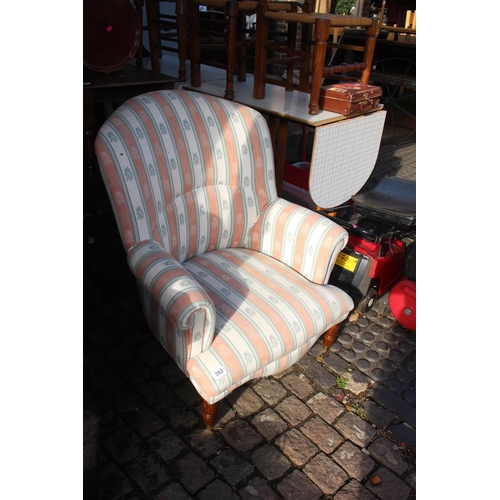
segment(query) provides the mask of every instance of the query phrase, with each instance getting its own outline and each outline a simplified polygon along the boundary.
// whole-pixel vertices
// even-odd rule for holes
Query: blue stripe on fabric
[[[252,251],[238,249],[236,250],[230,249],[226,251],[231,253],[241,260],[240,254],[246,254],[250,256],[249,260],[245,260],[246,263],[261,274],[266,274],[255,264],[258,264],[268,269],[274,273],[277,273],[272,268],[268,267],[263,259],[252,258]],[[326,317],[323,312],[323,308],[318,303],[314,297],[301,287],[300,291],[306,294],[309,301],[314,304],[315,308],[311,310],[311,306],[305,304],[304,301],[297,297],[298,300],[304,303],[304,307],[309,313],[313,323],[318,324],[318,318],[315,317],[314,311],[317,311],[321,314],[323,323],[327,325]],[[291,270],[289,271],[294,275],[296,275],[299,281],[304,280],[308,286],[312,287],[323,296],[327,303],[332,303],[328,299],[330,295],[325,294],[320,285],[316,285],[303,278],[297,271]],[[288,288],[281,284],[283,283],[274,282],[279,286],[288,292],[293,293],[290,287],[295,287],[299,286],[293,280],[288,280],[286,274],[280,274],[280,281],[285,281],[289,284]],[[304,331],[307,331],[303,322],[301,322]],[[266,301],[269,301],[265,297],[261,297]],[[268,256],[269,260],[274,258]],[[264,281],[260,283],[264,286]],[[290,331],[294,331],[292,327]]]
[[[125,176],[123,169],[123,159],[119,158],[112,142],[108,139],[106,131],[108,128],[115,134],[123,152],[127,157],[129,164],[134,176],[134,182],[137,183],[137,173],[133,165],[133,161],[130,156],[130,152],[122,136],[118,131],[115,126],[109,122],[102,127],[99,133],[102,140],[106,143],[108,150],[112,156],[115,164],[121,167],[114,170],[119,176],[123,194],[125,196],[129,212],[132,216],[131,219],[134,229],[134,241],[136,242],[140,241],[140,233],[136,217],[136,208],[133,203]],[[137,190],[141,203],[146,211],[142,190]],[[115,198],[112,194],[111,199]],[[125,120],[122,121],[126,124]]]
[[[245,303],[245,298],[220,279],[218,275],[211,272],[196,262],[189,262],[187,269],[196,277],[199,272],[206,273],[205,277],[201,278],[204,288],[210,290],[215,295],[219,297],[221,296],[220,288],[227,287],[233,295],[239,299],[241,304]],[[248,347],[248,349],[252,352],[257,365],[258,364],[259,356],[253,345],[248,339],[245,333],[236,322],[229,317],[222,311],[218,308],[217,313],[218,323],[223,322],[239,333],[241,339]],[[225,299],[232,309],[239,312],[253,328],[257,333],[261,330],[256,322],[240,307],[226,297]],[[236,349],[232,351],[239,360],[243,372],[247,374],[246,363],[239,353],[240,349]],[[269,358],[273,358],[272,348],[266,338],[262,337],[263,343],[267,346]],[[218,330],[218,335],[222,335],[226,343],[232,344],[230,338],[224,333],[223,328]],[[209,261],[221,270],[221,274],[227,270],[218,266],[210,258]],[[208,276],[215,282],[221,285],[218,289],[213,283],[210,283]],[[204,258],[208,257],[211,254],[206,254]]]

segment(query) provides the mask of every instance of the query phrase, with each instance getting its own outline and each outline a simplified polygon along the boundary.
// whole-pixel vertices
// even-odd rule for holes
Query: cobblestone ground
[[[371,311],[363,316],[354,312],[344,324],[331,350],[325,352],[320,341],[293,367],[277,375],[252,381],[230,395],[221,404],[218,421],[213,432],[205,431],[200,414],[201,400],[191,384],[151,334],[142,316],[134,281],[125,263],[125,258],[115,234],[104,257],[97,244],[86,247],[84,285],[84,355],[97,380],[92,395],[101,415],[100,468],[100,499],[205,500],[320,500],[397,500],[414,499],[416,495],[415,455],[416,451],[416,334],[401,327],[390,314],[385,297],[381,297]],[[405,142],[389,149],[376,171],[402,172],[409,161],[407,176],[415,175],[415,144]]]

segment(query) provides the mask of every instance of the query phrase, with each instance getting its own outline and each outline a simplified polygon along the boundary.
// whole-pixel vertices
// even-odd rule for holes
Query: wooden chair
[[[283,85],[287,90],[297,90],[310,93],[309,113],[314,115],[319,113],[319,99],[320,89],[324,78],[335,75],[341,78],[368,84],[376,41],[377,25],[376,19],[313,12],[312,0],[306,0],[303,5],[303,12],[272,11],[267,0],[259,0],[257,11],[257,28],[254,88],[254,98],[262,100],[265,96],[265,84]],[[286,21],[289,25],[300,23],[301,29],[299,48],[277,47],[269,37],[269,26],[271,20]],[[339,43],[329,43],[332,28],[344,28],[354,26],[363,28],[366,36],[364,46],[352,46]],[[326,58],[328,45],[336,50],[363,51],[363,61],[354,63],[344,63],[334,66],[327,65]],[[289,65],[298,65],[299,76],[297,84],[288,68],[285,81],[268,76],[267,69],[269,65],[285,62]],[[271,51],[280,52],[286,57],[272,58],[267,54]],[[347,74],[354,71],[360,75],[353,78]]]
[[[201,68],[202,64],[226,70],[226,83],[225,98],[230,100],[234,99],[233,79],[235,70],[238,76],[238,81],[245,81],[246,75],[246,69],[245,18],[243,13],[246,7],[255,9],[257,4],[255,1],[245,2],[232,1],[220,0],[190,0],[189,11],[189,17],[192,28],[190,50],[191,86],[196,87],[201,87]],[[206,12],[200,12],[200,7],[206,7]],[[214,55],[214,51],[221,56]]]
[[[278,197],[275,182],[274,155],[267,123],[261,114],[247,106],[198,92],[173,90],[152,92],[131,99],[115,112],[100,129],[95,145],[100,167],[127,256],[128,266],[136,278],[144,315],[154,335],[190,380],[203,400],[203,420],[209,429],[215,425],[218,403],[238,387],[253,379],[281,372],[303,357],[322,334],[325,347],[331,346],[342,322],[353,308],[353,300],[341,289],[327,283],[337,257],[347,243],[348,235],[345,229],[315,211],[308,210]]]
[[[191,86],[200,88],[202,79],[201,70],[201,64],[220,68],[226,70],[226,87],[224,97],[229,100],[234,100],[234,79],[235,73],[238,81],[246,81],[248,52],[250,48],[255,46],[255,30],[246,28],[246,16],[256,12],[258,4],[257,0],[190,0],[189,13],[189,20],[191,28],[190,46]],[[269,10],[274,11],[297,12],[298,2],[279,1],[270,3]],[[296,33],[293,28],[286,33],[291,44],[295,44]],[[208,51],[217,51],[223,54],[221,58],[207,56]],[[207,7],[207,12],[200,12],[201,6]]]
[[[183,82],[187,81],[187,76],[186,65],[188,49],[188,0],[144,0],[146,9],[147,25],[151,58],[151,66],[153,71],[160,71],[160,60],[163,50],[177,53],[179,58],[179,81]],[[175,14],[165,14],[160,11],[160,2],[164,2],[175,3]]]

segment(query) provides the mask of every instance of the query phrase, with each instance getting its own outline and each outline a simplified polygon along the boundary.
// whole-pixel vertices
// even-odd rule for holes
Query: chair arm
[[[338,254],[346,245],[348,238],[348,232],[339,225],[318,213],[282,199],[277,198],[264,209],[255,225],[250,232],[248,244],[251,249],[262,252],[279,260],[296,270],[312,282],[320,284],[327,284]]]
[[[138,288],[145,317],[152,331],[162,344],[183,370],[188,359],[204,351],[211,345],[214,335],[216,314],[212,300],[194,277],[158,243],[148,241],[139,243],[129,250],[127,257],[128,264],[137,281]]]

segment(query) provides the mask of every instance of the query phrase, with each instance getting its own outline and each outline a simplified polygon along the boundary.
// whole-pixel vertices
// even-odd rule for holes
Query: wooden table
[[[323,138],[329,131],[326,127],[339,122],[350,121],[358,115],[353,115],[348,118],[341,114],[322,110],[316,115],[308,114],[309,94],[297,91],[286,91],[283,87],[272,85],[266,85],[266,97],[262,99],[253,99],[253,75],[247,75],[247,80],[243,82],[234,81],[235,101],[248,106],[267,116],[273,144],[276,144],[276,125],[278,125],[277,152],[275,169],[276,173],[276,183],[278,195],[282,197],[288,130],[288,123],[292,122],[315,128],[315,139],[313,147],[313,157],[311,163],[311,172],[313,172],[314,156],[322,156],[325,152],[325,140],[318,141],[318,131],[321,130]],[[201,92],[223,98],[225,87],[225,79],[202,83],[201,87],[193,87],[189,85],[183,85],[183,89]],[[384,107],[380,105],[372,111],[380,111]],[[322,145],[319,149],[316,145],[320,141]],[[353,140],[353,147],[355,147],[356,140]]]
[[[102,124],[96,122],[96,105],[100,103],[115,103],[120,104],[133,97],[149,91],[165,89],[173,89],[178,79],[161,73],[155,72],[133,64],[129,64],[121,70],[112,72],[108,74],[92,71],[85,67],[83,71],[83,120],[84,142],[84,167],[87,171],[88,191],[87,200],[88,206],[98,209],[102,201],[102,189],[99,189],[99,176],[94,149],[94,144],[96,129]]]
[[[381,25],[381,30],[389,32],[389,36],[386,40],[392,41],[396,41],[400,43],[409,43],[415,45],[416,43],[416,29],[398,27],[394,26],[385,25]]]

